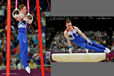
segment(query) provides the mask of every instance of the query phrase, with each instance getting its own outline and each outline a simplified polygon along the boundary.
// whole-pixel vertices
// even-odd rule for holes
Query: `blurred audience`
[[[23,65],[22,64],[21,59],[17,65],[17,68],[20,69],[24,69]]]
[[[0,70],[5,70],[5,66],[3,62],[1,63],[0,64]]]
[[[37,69],[37,64],[33,62],[33,59],[31,59],[29,63],[30,69]]]

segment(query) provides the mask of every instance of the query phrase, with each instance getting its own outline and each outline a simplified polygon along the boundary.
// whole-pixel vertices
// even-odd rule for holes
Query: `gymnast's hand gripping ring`
[[[14,18],[19,17],[19,14],[20,12],[16,7],[13,11],[12,15]]]
[[[26,16],[26,17],[29,21],[29,23],[32,23],[33,19],[33,17],[29,12]]]

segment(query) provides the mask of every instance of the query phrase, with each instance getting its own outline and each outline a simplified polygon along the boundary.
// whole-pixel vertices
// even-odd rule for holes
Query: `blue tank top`
[[[27,19],[25,18],[24,17],[23,21],[19,22],[18,25],[19,33],[26,33],[27,25]]]
[[[67,29],[66,30],[68,33],[69,37],[71,41],[77,44],[80,44],[87,41],[79,34],[77,32],[75,29],[74,25],[73,28],[73,30],[74,28],[73,33]]]
[[[27,36],[26,32],[27,26],[27,19],[25,18],[24,17],[23,21],[19,22],[18,25],[19,32],[18,36],[18,40],[26,39],[27,41]]]

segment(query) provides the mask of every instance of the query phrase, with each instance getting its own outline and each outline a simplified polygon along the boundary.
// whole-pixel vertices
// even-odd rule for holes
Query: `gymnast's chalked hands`
[[[17,8],[13,10],[12,15],[14,18],[19,17],[19,14],[20,12]]]
[[[23,19],[24,18],[24,14],[21,12],[16,8],[16,10],[15,8],[12,14],[13,17],[19,21]]]
[[[71,45],[69,48],[69,53],[73,53],[72,52],[73,49]]]
[[[28,13],[26,16],[27,19],[29,24],[31,24],[33,20],[33,16],[32,15]]]

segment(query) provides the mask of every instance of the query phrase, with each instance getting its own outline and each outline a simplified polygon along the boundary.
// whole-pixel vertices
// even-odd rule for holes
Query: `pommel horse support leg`
[[[104,53],[71,53],[73,54],[65,53],[55,53],[57,54],[52,54],[52,60],[56,61],[57,62],[99,62],[103,60],[105,60],[106,56],[106,54]]]

